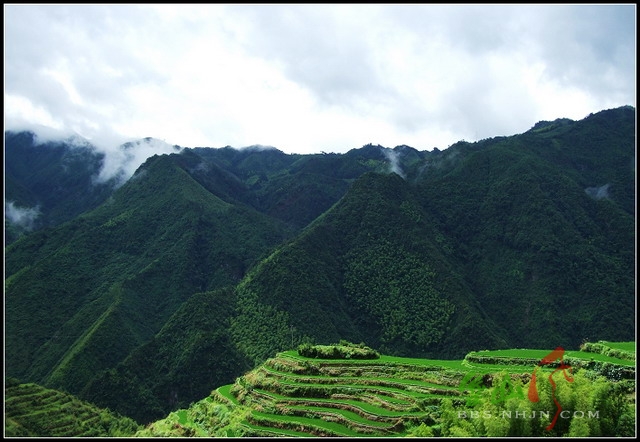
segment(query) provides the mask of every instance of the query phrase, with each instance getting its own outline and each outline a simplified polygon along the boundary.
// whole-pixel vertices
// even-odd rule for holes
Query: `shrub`
[[[381,356],[377,351],[370,348],[363,344],[355,344],[342,340],[341,340],[339,344],[329,345],[313,345],[308,343],[302,344],[298,347],[298,354],[302,356],[310,358],[331,359],[377,359]]]

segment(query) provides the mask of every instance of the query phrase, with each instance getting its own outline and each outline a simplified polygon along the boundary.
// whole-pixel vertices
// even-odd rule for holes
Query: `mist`
[[[610,182],[606,184],[598,187],[589,187],[585,189],[585,192],[591,197],[597,200],[606,198],[610,198],[609,190],[610,186]]]
[[[31,208],[24,208],[16,206],[13,201],[7,201],[5,204],[5,219],[9,220],[12,223],[28,231],[33,230],[36,218],[41,214],[40,210],[38,206]]]
[[[116,180],[116,186],[122,186],[148,158],[154,155],[177,153],[183,149],[179,146],[171,145],[161,140],[150,138],[143,138],[145,139],[125,143],[113,149],[101,150],[105,155],[102,167],[94,182],[103,183],[112,179]]]
[[[402,177],[404,179],[406,179],[406,176],[400,165],[399,153],[391,149],[387,148],[383,148],[383,152],[389,161],[390,165],[390,172],[395,173]]]
[[[38,146],[50,143],[63,143],[72,148],[77,147],[87,148],[104,155],[102,167],[97,175],[93,179],[93,183],[101,184],[114,179],[117,188],[125,183],[146,159],[156,154],[160,155],[180,152],[182,147],[170,144],[158,139],[149,137],[136,140],[127,139],[114,134],[99,132],[88,138],[80,133],[68,130],[52,128],[36,124],[15,126],[10,130],[14,132],[27,131],[34,134],[34,145]]]

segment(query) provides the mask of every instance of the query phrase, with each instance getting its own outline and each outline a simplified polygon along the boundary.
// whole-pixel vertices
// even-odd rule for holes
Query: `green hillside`
[[[564,358],[555,360],[555,367],[535,367],[550,352],[546,350],[509,350],[502,352],[481,352],[485,359],[441,360],[407,358],[383,355],[376,359],[320,359],[301,356],[298,351],[285,351],[237,379],[234,383],[216,388],[208,397],[147,426],[135,435],[144,437],[191,436],[214,437],[236,436],[253,437],[302,437],[307,436],[356,437],[427,436],[459,437],[464,436],[522,436],[543,437],[566,436],[633,436],[635,423],[635,405],[629,394],[635,390],[635,365],[630,366],[627,361],[614,359],[608,362],[608,373],[624,373],[622,381],[609,379],[591,365],[590,354],[582,351],[567,352]],[[571,382],[561,382],[563,376],[555,375],[557,391],[553,390],[547,379],[559,367],[570,363]],[[539,400],[533,403],[527,395],[534,371],[538,379],[535,387]],[[553,401],[554,396],[569,414],[560,414],[551,427],[557,409]],[[501,359],[489,362],[489,357]]]
[[[634,126],[633,113],[626,108],[597,114],[572,124],[549,124],[541,134],[533,130],[523,135],[489,141],[470,147],[471,153],[459,155],[449,172],[423,181],[419,186],[419,194],[424,208],[437,219],[436,225],[444,232],[468,278],[469,284],[486,313],[493,318],[524,318],[517,321],[503,319],[499,325],[510,336],[509,346],[545,346],[551,341],[570,348],[593,335],[604,336],[611,340],[633,339],[635,302],[633,295],[635,259],[635,217],[629,203],[635,193],[627,191],[634,186],[634,139],[622,136],[626,127],[629,132]],[[586,190],[611,182],[611,193],[606,197],[596,198]]]
[[[4,436],[12,438],[17,437],[130,437],[139,429],[139,425],[131,419],[119,415],[80,400],[71,395],[56,390],[48,389],[33,383],[21,383],[17,380],[7,379],[5,383],[4,401],[5,417]]]
[[[195,293],[235,284],[258,258],[289,234],[282,224],[248,208],[227,203],[208,192],[172,161],[172,156],[157,156],[148,160],[133,178],[100,207],[56,228],[35,232],[10,245],[6,250],[6,370],[9,375],[79,394],[90,380],[100,371],[111,368],[158,333],[172,314]]]
[[[290,347],[293,333],[294,344],[310,339],[318,343],[328,343],[343,339],[359,342],[366,339],[384,352],[425,356],[439,354],[462,357],[466,351],[481,345],[504,346],[507,342],[493,331],[499,328],[484,316],[473,299],[447,248],[446,240],[417,202],[410,186],[398,176],[369,173],[364,175],[354,183],[345,197],[301,234],[258,265],[237,287],[239,315],[232,320],[232,333],[241,350],[251,359],[259,363],[268,355]],[[264,339],[266,328],[270,329],[271,340]]]
[[[104,155],[95,151],[89,143],[54,142],[40,143],[32,132],[6,132],[4,143],[4,185],[5,205],[9,202],[22,209],[33,209],[37,215],[29,225],[5,218],[5,240],[7,245],[34,229],[58,225],[63,222],[70,220],[87,210],[93,209],[106,200],[113,191],[116,184],[115,179],[100,183],[95,180],[104,161]]]
[[[237,288],[240,313],[232,322],[232,332],[243,353],[260,363],[266,356],[306,340],[324,344],[344,338],[358,342],[365,339],[385,353],[431,357],[461,357],[473,348],[488,347],[498,348],[558,345],[574,348],[590,335],[605,336],[612,341],[634,338],[635,286],[634,217],[609,199],[593,199],[578,182],[517,137],[495,141],[460,158],[446,175],[435,174],[412,184],[393,174],[366,173],[353,183],[347,194],[299,235],[253,269]],[[271,342],[263,339],[265,327],[271,327]]]
[[[235,296],[231,287],[193,295],[180,307],[151,341],[132,351],[126,359],[115,367],[101,373],[91,380],[81,394],[85,399],[145,423],[166,416],[172,410],[185,407],[208,394],[212,386],[230,383],[241,373],[252,368],[250,362],[239,353],[233,344],[229,331],[229,323],[235,307]]]
[[[364,173],[370,171],[386,172],[390,169],[388,161],[382,151],[382,146],[355,149],[346,154],[310,154],[306,155],[286,154],[274,148],[264,148],[252,147],[241,149],[226,148],[218,149],[197,148],[186,151],[195,153],[201,160],[189,169],[192,176],[206,188],[227,201],[234,199],[249,205],[259,211],[284,222],[297,229],[304,227],[327,210],[344,195],[352,182]],[[227,178],[223,184],[220,180],[212,181],[209,177],[212,169],[220,169],[225,171]]]

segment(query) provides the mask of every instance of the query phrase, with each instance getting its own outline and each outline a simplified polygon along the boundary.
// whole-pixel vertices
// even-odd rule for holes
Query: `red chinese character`
[[[555,396],[556,384],[553,379],[553,375],[558,371],[562,370],[566,380],[573,383],[573,377],[568,376],[566,369],[571,371],[572,367],[564,364],[563,360],[564,350],[562,347],[558,347],[542,359],[538,366],[549,364],[559,359],[560,359],[560,366],[549,375],[549,379],[552,386],[552,394],[553,400],[556,405],[557,409],[556,413],[550,425],[546,427],[547,431],[551,430],[554,426],[562,410],[562,408]],[[539,398],[536,385],[536,371],[538,367],[534,369],[529,387],[528,396],[531,402],[538,402]]]

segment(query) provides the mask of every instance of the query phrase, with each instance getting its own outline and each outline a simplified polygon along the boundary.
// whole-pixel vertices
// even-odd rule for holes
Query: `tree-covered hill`
[[[430,215],[420,207],[410,185],[396,174],[387,175],[368,173],[357,180],[339,203],[312,224],[301,234],[258,265],[237,287],[240,314],[232,322],[232,332],[241,348],[251,358],[259,362],[284,346],[290,345],[292,329],[296,339],[310,339],[317,342],[327,342],[342,338],[358,342],[366,339],[375,347],[398,354],[432,355],[437,354],[456,355],[464,352],[468,345],[482,343],[491,347],[507,345],[494,323],[483,315],[481,307],[471,297],[463,275],[455,265],[446,238],[435,227]],[[268,341],[260,338],[265,327],[270,327],[275,339]]]
[[[194,293],[236,284],[256,260],[289,235],[288,230],[280,223],[246,207],[227,203],[207,191],[174,162],[173,155],[151,157],[126,184],[118,190],[100,207],[58,227],[35,232],[10,245],[5,252],[6,371],[9,375],[78,393],[101,370],[112,368],[136,348],[148,342],[161,329],[172,314]]]
[[[577,122],[565,119],[538,123],[524,134],[459,144],[425,153],[404,145],[391,149],[370,145],[341,154],[289,155],[272,148],[197,148],[149,158],[124,185],[111,193],[99,206],[56,226],[33,231],[5,248],[5,367],[7,375],[67,391],[145,423],[193,401],[279,352],[302,343],[365,342],[389,355],[459,358],[474,349],[577,347],[584,339],[631,340],[635,335],[635,109],[629,106],[600,112]]]
[[[172,146],[173,151],[184,154],[173,159],[197,181],[215,195],[228,202],[235,203],[241,202],[283,221],[295,228],[303,227],[327,209],[345,193],[349,183],[363,173],[372,170],[384,171],[390,168],[389,160],[383,153],[387,149],[377,145],[353,150],[347,155],[331,154],[286,154],[274,148],[251,146],[244,148],[184,148]],[[157,146],[158,140],[147,138],[117,146],[109,158],[88,141],[78,137],[55,141],[42,141],[32,132],[15,132],[7,131],[5,135],[5,232],[7,244],[15,241],[19,236],[46,227],[56,226],[100,205],[119,187],[128,176],[125,172],[143,153],[136,150],[151,151],[169,146]]]
[[[414,185],[396,175],[366,174],[359,178],[340,202],[249,274],[237,289],[241,312],[232,329],[246,354],[259,360],[285,347],[291,330],[320,343],[344,337],[355,341],[366,340],[383,351],[406,355],[459,357],[474,347],[526,346],[533,347],[556,345],[575,347],[594,333],[615,341],[634,337],[634,215],[625,210],[625,192],[598,199],[586,187],[608,181],[623,189],[632,187],[631,160],[634,154],[634,139],[627,108],[621,115],[621,126],[627,128],[626,140],[616,131],[611,138],[595,138],[569,166],[567,162],[576,148],[567,132],[576,132],[575,138],[585,143],[594,123],[598,126],[611,115],[596,115],[553,134],[550,127],[543,138],[530,134],[458,146],[458,157],[431,175],[427,169]],[[279,343],[269,346],[256,335],[269,311],[273,329],[280,337]],[[587,161],[589,154],[603,156],[604,170],[596,174]],[[561,153],[551,156],[549,145]]]
[[[323,160],[316,161],[315,172],[309,172],[304,163],[309,161],[271,149],[184,149],[181,154],[153,156],[101,206],[59,226],[33,232],[6,249],[6,310],[13,317],[7,324],[7,369],[10,374],[71,391],[117,411],[130,412],[139,419],[158,418],[172,407],[199,398],[207,384],[227,381],[247,364],[240,355],[226,372],[203,371],[203,377],[191,376],[183,383],[182,373],[194,371],[180,346],[161,342],[167,334],[153,338],[171,316],[194,293],[235,285],[259,258],[341,198],[356,175],[334,177],[333,163],[319,168]],[[143,364],[152,375],[131,392],[131,375],[124,385],[118,373],[136,373]],[[213,343],[219,350],[215,358],[236,352],[234,344],[222,349],[222,341]],[[192,328],[182,323],[173,330],[184,330],[187,341]],[[165,372],[167,359],[176,366],[174,371]],[[155,345],[163,345],[167,355],[153,351]],[[196,358],[210,358],[198,346]],[[386,163],[380,159],[374,166],[384,171]],[[216,322],[213,326],[227,332],[229,327]],[[256,171],[265,177],[264,182],[256,179]]]
[[[219,385],[232,382],[241,373],[252,368],[252,364],[236,349],[229,332],[230,320],[235,310],[235,295],[232,287],[195,294],[182,304],[151,341],[133,350],[125,360],[113,368],[104,371],[94,378],[80,394],[83,398],[133,418],[138,422],[145,423],[166,415],[177,408],[183,408],[209,394],[212,385]]]
[[[500,323],[510,337],[510,345],[540,346],[555,340],[559,345],[574,346],[597,332],[605,334],[611,339],[629,339],[634,333],[635,220],[632,201],[635,194],[634,160],[635,156],[634,111],[628,107],[595,114],[579,122],[554,122],[518,136],[488,141],[482,146],[470,145],[468,155],[459,155],[455,166],[448,173],[425,179],[417,185],[424,207],[436,216],[437,224],[455,246],[455,252],[477,299],[481,301],[486,312],[493,318],[503,318]],[[595,194],[590,190],[606,184],[610,192]]]

